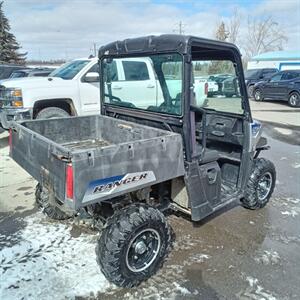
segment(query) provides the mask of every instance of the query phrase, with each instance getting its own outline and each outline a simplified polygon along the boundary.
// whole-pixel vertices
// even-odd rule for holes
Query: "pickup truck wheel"
[[[300,94],[297,92],[293,92],[289,95],[288,102],[291,107],[296,107],[300,106]]]
[[[170,228],[163,214],[158,210],[150,206],[142,205],[131,205],[124,208],[117,212],[110,218],[97,243],[96,250],[97,261],[101,270],[108,280],[121,287],[133,287],[155,274],[162,265],[165,258],[169,252],[171,241],[171,233]]]
[[[242,205],[246,208],[254,210],[254,209],[258,209],[264,207],[268,202],[273,192],[275,186],[276,176],[276,172],[274,164],[270,161],[263,158],[255,159],[252,170],[247,186],[245,196],[241,201]]]
[[[40,111],[39,112],[36,116],[36,119],[44,119],[59,118],[68,117],[70,116],[69,113],[62,109],[57,107],[47,107],[49,108],[45,108]]]
[[[62,211],[59,207],[59,205],[50,200],[50,196],[51,198],[49,191],[39,183],[38,183],[36,187],[35,195],[37,204],[48,217],[55,220],[65,220],[71,218],[72,216]]]

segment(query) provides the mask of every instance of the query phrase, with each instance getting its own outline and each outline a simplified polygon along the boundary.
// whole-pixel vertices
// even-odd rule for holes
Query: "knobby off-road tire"
[[[163,214],[158,210],[147,205],[141,204],[139,205],[135,204],[126,207],[117,212],[110,218],[97,243],[96,250],[97,261],[101,270],[108,280],[121,287],[133,287],[146,280],[157,272],[162,265],[170,249],[171,241],[171,230]]]
[[[247,186],[245,196],[241,201],[242,205],[246,208],[251,209],[258,209],[264,207],[269,201],[274,189],[276,180],[276,172],[274,164],[270,161],[266,159],[262,158],[257,158],[254,162],[252,170]]]
[[[36,116],[36,119],[44,119],[59,118],[68,117],[70,116],[69,113],[62,109],[57,107],[50,107],[42,109]]]
[[[66,213],[59,208],[59,204],[55,203],[52,202],[54,201],[50,201],[50,194],[48,190],[44,187],[43,188],[39,182],[36,187],[35,198],[36,196],[36,202],[40,208],[42,208],[44,214],[45,214],[50,218],[56,220],[64,220],[68,219],[72,217],[72,215]]]

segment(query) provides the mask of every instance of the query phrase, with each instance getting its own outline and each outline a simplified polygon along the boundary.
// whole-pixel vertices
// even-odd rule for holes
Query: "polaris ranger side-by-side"
[[[240,54],[235,45],[190,36],[174,35],[163,35],[131,39],[110,43],[99,50],[100,85],[101,95],[101,115],[57,119],[15,122],[10,130],[10,152],[12,157],[39,182],[36,192],[36,201],[48,216],[55,219],[63,219],[77,215],[91,215],[99,228],[102,224],[102,232],[96,247],[97,260],[102,271],[109,280],[119,286],[128,287],[136,285],[150,277],[159,269],[170,248],[171,238],[170,228],[162,211],[178,211],[190,215],[191,221],[199,221],[233,201],[240,200],[243,206],[250,209],[262,208],[267,204],[274,189],[276,173],[274,166],[270,161],[259,157],[260,151],[268,148],[266,139],[261,137],[261,125],[252,120],[244,78]],[[158,103],[155,96],[147,107],[137,100],[132,101],[130,95],[142,95],[147,98],[153,86],[144,86],[142,92],[139,86],[129,81],[124,92],[115,89],[115,69],[123,60],[137,57],[149,60],[163,94],[164,101]],[[223,96],[213,98],[199,99],[194,89],[194,77],[223,73],[235,75],[235,97],[227,98]],[[169,95],[172,78],[181,84],[181,92],[174,96]],[[144,69],[137,66],[132,72],[140,76]]]

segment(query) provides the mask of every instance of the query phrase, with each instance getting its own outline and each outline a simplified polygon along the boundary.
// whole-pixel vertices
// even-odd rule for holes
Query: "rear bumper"
[[[1,127],[3,127],[5,129],[9,129],[11,122],[21,120],[28,119],[32,119],[32,113],[31,109],[17,108],[0,108],[0,121]]]

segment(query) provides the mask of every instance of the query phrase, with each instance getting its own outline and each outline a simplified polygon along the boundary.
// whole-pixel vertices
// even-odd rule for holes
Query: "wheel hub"
[[[271,173],[267,172],[259,179],[258,186],[258,197],[260,201],[262,201],[266,199],[269,194],[271,190],[273,179]]]
[[[139,254],[143,254],[147,249],[147,248],[146,244],[142,241],[139,241],[135,246],[135,252]]]
[[[157,230],[150,228],[142,231],[136,234],[131,240],[128,247],[126,254],[126,264],[129,270],[133,272],[140,272],[148,268],[154,262],[158,255],[161,245],[161,239],[159,234]]]

